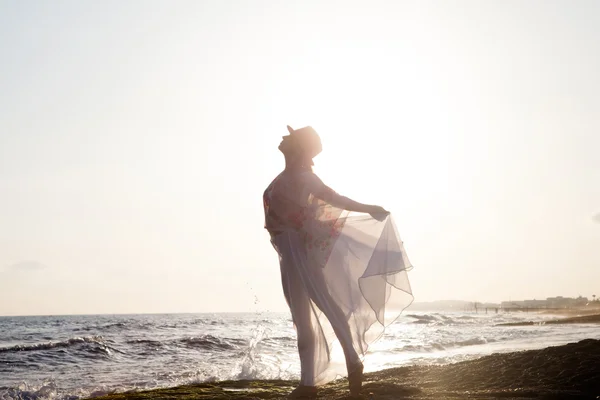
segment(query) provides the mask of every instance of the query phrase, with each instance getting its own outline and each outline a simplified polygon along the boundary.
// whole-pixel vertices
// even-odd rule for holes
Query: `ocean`
[[[151,389],[225,379],[298,379],[299,365],[292,322],[289,313],[221,313],[217,314],[112,315],[0,317],[0,399],[77,399],[97,396],[118,391]],[[472,359],[492,353],[541,348],[600,336],[600,324],[543,325],[543,321],[557,317],[528,313],[477,314],[466,312],[413,312],[409,309],[387,329],[385,335],[369,349],[365,362],[365,372],[406,365],[443,364]],[[536,320],[539,324],[527,326],[497,326],[497,324]]]

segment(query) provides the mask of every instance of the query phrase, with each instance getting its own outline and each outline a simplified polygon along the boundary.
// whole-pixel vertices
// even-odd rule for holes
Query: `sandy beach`
[[[600,394],[600,340],[588,339],[575,343],[542,349],[491,355],[475,360],[440,366],[394,368],[367,374],[361,398],[366,399],[562,399],[596,399]],[[209,383],[143,392],[115,394],[101,397],[100,400],[139,399],[283,399],[298,382],[277,380],[255,380],[251,381],[230,381]],[[347,384],[343,378],[320,388],[318,399],[348,399]]]

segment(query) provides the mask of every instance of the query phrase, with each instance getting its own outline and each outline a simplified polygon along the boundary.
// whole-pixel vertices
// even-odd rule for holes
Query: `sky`
[[[263,227],[262,192],[284,166],[277,147],[288,126],[313,126],[322,136],[324,150],[315,160],[315,172],[337,192],[364,203],[379,204],[391,211],[414,269],[409,274],[416,302],[450,299],[493,301],[600,294],[600,2],[594,1],[269,1],[159,1],[147,0],[67,1],[0,1],[0,315],[257,311],[285,311],[277,256]]]

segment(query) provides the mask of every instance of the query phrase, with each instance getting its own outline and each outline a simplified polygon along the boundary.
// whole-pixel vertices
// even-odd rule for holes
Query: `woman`
[[[344,373],[332,358],[332,347],[337,338],[343,351],[351,395],[357,395],[361,389],[363,377],[363,365],[361,359],[368,347],[413,299],[406,272],[411,267],[388,211],[379,206],[362,204],[340,195],[324,184],[312,171],[312,159],[322,151],[320,138],[314,129],[307,127],[295,130],[288,126],[289,135],[284,136],[279,148],[285,158],[285,170],[275,178],[264,193],[265,228],[269,231],[272,243],[279,255],[283,290],[296,328],[301,367],[300,385],[290,394],[292,398],[316,396],[316,386],[325,383]],[[348,212],[369,214],[355,217]],[[394,313],[388,310],[394,303]]]

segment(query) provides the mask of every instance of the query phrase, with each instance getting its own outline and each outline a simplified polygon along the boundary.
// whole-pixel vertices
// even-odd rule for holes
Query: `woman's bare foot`
[[[348,376],[349,384],[350,396],[354,397],[359,395],[362,388],[363,376],[363,370],[364,368],[362,363],[354,366],[350,372]]]
[[[307,386],[301,385],[297,387],[286,397],[290,399],[316,398],[317,392],[317,388],[313,386]]]

